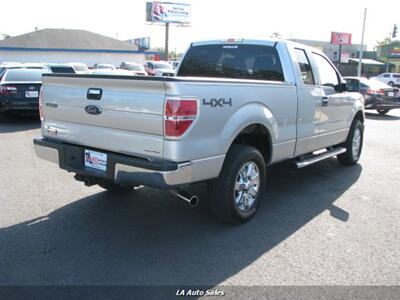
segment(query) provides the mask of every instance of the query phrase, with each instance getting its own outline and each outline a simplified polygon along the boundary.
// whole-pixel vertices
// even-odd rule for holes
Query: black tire
[[[378,109],[377,111],[380,115],[384,115],[388,113],[389,111],[389,109]]]
[[[228,152],[219,177],[210,183],[210,191],[211,195],[209,203],[210,212],[218,219],[224,222],[237,224],[250,220],[255,214],[263,197],[266,178],[266,165],[263,157],[259,150],[254,147],[246,145],[233,145]],[[236,203],[235,198],[236,193],[235,188],[235,183],[243,173],[239,174],[240,170],[243,170],[248,164],[252,164],[253,174],[258,171],[259,180],[257,184],[251,184],[249,178],[246,179],[248,183],[247,188],[241,187],[243,190],[239,193],[244,193],[244,198],[251,200],[238,200],[245,206],[242,202],[249,204],[247,201],[253,202],[244,210],[239,209],[240,204]],[[256,196],[249,196],[254,190],[248,186],[258,187]],[[242,195],[239,199],[243,199]]]
[[[357,163],[361,155],[363,144],[363,138],[364,128],[363,124],[359,119],[355,119],[351,127],[346,141],[344,145],[346,148],[346,152],[337,156],[338,161],[342,164],[345,165],[353,165]],[[353,151],[353,141],[355,140],[355,136],[357,131],[359,131],[360,137],[359,145],[358,150]]]
[[[388,85],[392,87],[394,87],[394,83],[393,82],[389,82]]]
[[[113,182],[111,181],[107,181],[103,180],[98,182],[98,185],[104,189],[111,192],[118,193],[126,193],[131,192],[134,188],[134,186],[130,185],[120,185]]]

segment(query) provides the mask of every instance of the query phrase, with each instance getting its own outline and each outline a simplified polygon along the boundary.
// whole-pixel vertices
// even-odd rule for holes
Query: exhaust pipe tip
[[[170,190],[170,192],[179,198],[183,200],[187,203],[192,207],[196,207],[199,203],[199,197],[194,195],[192,195],[188,192],[184,190],[180,189],[181,190]]]
[[[84,181],[85,186],[89,187],[95,185],[96,183],[95,181],[89,178],[85,178]]]
[[[189,205],[193,207],[194,207],[198,206],[199,202],[199,198],[196,196],[194,196],[190,198],[189,201]]]
[[[80,175],[81,174],[76,174],[74,177],[74,179],[80,182],[84,182],[85,179],[84,176]]]

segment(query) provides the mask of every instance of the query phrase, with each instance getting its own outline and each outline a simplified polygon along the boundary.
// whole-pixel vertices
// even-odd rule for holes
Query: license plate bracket
[[[107,154],[91,150],[85,149],[84,154],[84,166],[90,168],[106,172],[107,170]]]

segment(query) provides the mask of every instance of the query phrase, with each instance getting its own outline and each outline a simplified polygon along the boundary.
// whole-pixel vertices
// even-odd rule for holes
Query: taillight
[[[41,87],[39,95],[39,113],[41,122],[43,123],[44,119],[44,113],[43,104],[44,92],[43,87]]]
[[[0,94],[4,95],[8,95],[12,93],[16,93],[17,92],[17,88],[13,86],[0,86]]]
[[[167,99],[165,106],[164,118],[165,118],[164,124],[164,128],[165,136],[174,138],[182,136],[188,129],[192,124],[196,118],[198,114],[198,101],[190,99]]]
[[[367,93],[372,94],[380,95],[384,95],[384,90],[381,89],[377,90],[373,89],[369,89],[368,88]]]

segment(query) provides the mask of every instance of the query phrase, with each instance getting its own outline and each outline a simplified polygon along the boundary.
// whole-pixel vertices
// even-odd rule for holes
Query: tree
[[[279,38],[277,39],[282,38],[282,36],[279,32],[275,32],[273,33],[272,33],[271,37],[274,38]]]
[[[390,37],[386,37],[385,39],[381,41],[377,41],[375,47],[375,49],[380,46],[383,46],[388,45],[392,42],[391,41]]]

